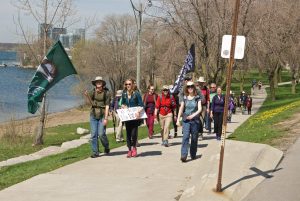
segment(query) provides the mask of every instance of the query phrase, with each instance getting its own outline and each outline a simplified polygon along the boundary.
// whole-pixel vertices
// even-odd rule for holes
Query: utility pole
[[[138,20],[137,24],[138,28],[137,37],[137,67],[136,78],[137,88],[140,89],[140,77],[141,61],[141,39],[142,23],[142,4],[140,1],[139,3],[138,16]]]
[[[230,93],[232,74],[232,68],[234,61],[234,56],[236,43],[237,29],[238,17],[240,4],[240,0],[236,0],[234,14],[233,25],[232,32],[232,36],[230,52],[230,58],[229,63],[226,74],[226,92],[224,110],[223,115],[222,130],[220,155],[219,166],[218,179],[216,189],[217,193],[222,191],[222,175],[223,165],[225,146],[226,131],[227,125],[228,106]]]

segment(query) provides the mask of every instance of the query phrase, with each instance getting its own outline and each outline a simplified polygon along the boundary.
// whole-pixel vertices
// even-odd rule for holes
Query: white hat
[[[92,83],[95,87],[96,82],[98,81],[102,81],[104,86],[105,84],[106,86],[106,83],[101,76],[97,76],[93,81],[92,79]]]
[[[167,85],[163,85],[162,90],[169,90],[169,86]]]
[[[200,76],[202,77],[198,77],[200,78],[196,81],[198,82],[202,82],[202,83],[206,82],[204,77]]]
[[[118,97],[122,96],[122,92],[124,91],[121,90],[117,90],[116,95]]]
[[[242,91],[242,93],[245,93],[245,91]]]
[[[190,81],[188,81],[187,84],[187,86],[193,86],[194,84],[194,82]]]

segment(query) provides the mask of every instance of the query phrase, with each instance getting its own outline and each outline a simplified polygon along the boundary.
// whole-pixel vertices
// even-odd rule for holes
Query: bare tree
[[[41,26],[43,33],[42,42],[43,40],[43,55],[46,55],[46,52],[50,44],[47,43],[48,39],[48,34],[53,24],[60,24],[63,28],[69,17],[75,14],[73,7],[73,0],[14,0],[13,3],[17,8],[26,13],[32,16],[37,23]],[[43,144],[43,137],[44,133],[45,121],[46,117],[45,96],[43,97],[42,103],[40,123],[37,132],[35,142],[34,144],[37,145]],[[25,40],[26,38],[25,34],[24,36]]]

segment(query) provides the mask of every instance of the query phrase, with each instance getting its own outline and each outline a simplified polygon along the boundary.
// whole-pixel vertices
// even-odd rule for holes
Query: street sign
[[[236,39],[236,43],[235,50],[234,59],[243,59],[244,55],[245,45],[245,37],[243,36],[237,36]],[[230,58],[230,51],[231,45],[232,35],[224,35],[222,39],[221,56],[223,58]]]

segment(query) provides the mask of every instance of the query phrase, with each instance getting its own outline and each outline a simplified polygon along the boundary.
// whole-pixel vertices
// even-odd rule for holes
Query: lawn
[[[63,153],[47,157],[37,160],[19,164],[0,168],[0,190],[1,190],[15,184],[23,181],[37,175],[51,171],[64,166],[84,159],[89,157],[91,153],[90,145],[88,143],[77,148],[71,149]],[[109,140],[111,149],[122,146],[126,144],[125,142],[121,143],[116,143],[113,135],[108,135]],[[139,127],[139,139],[143,139],[148,137],[147,127]],[[157,123],[154,129],[155,133],[159,133],[160,129],[159,125]],[[103,148],[101,150],[103,153]],[[126,148],[123,149],[126,150]]]
[[[34,140],[34,136],[14,136],[13,138],[10,136],[1,139],[0,144],[0,161],[2,161],[15,157],[28,154],[33,153],[42,149],[49,146],[60,146],[63,142],[70,141],[75,139],[79,139],[81,136],[75,133],[78,126],[84,128],[89,129],[89,122],[85,122],[83,123],[69,124],[65,125],[61,125],[45,129],[44,144],[40,146],[31,146]],[[112,121],[109,121],[107,128],[113,127]]]
[[[278,126],[275,125],[278,123],[287,120],[292,117],[292,115],[300,111],[300,87],[298,84],[296,89],[298,93],[294,94],[294,95],[290,93],[291,89],[291,85],[283,85],[276,89],[276,101],[273,101],[268,97],[260,109],[256,114],[251,117],[239,127],[235,131],[229,138],[230,139],[249,142],[262,143],[272,145],[272,141],[281,137],[284,135],[284,131]]]

